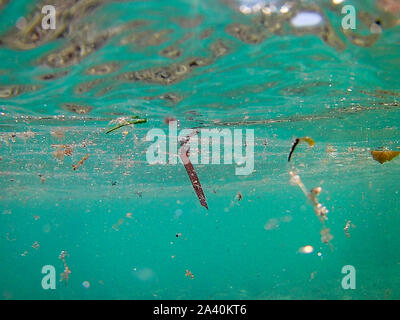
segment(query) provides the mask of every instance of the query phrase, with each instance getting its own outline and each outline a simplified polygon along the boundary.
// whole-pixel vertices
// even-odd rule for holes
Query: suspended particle
[[[304,246],[298,249],[300,250],[297,250],[301,253],[308,254],[312,253],[314,250],[314,249],[311,245],[307,245],[305,246]]]
[[[372,152],[371,150],[371,154],[374,160],[375,160],[382,164],[386,162],[390,161],[397,157],[400,153],[399,151],[392,151],[388,150],[380,151],[373,150]]]

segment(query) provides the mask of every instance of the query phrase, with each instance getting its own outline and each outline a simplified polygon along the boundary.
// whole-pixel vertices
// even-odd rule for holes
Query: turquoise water
[[[272,13],[255,7],[251,13],[238,1],[203,0],[145,1],[56,1],[57,23],[55,30],[41,30],[41,2],[19,1],[0,1],[0,254],[0,293],[2,299],[396,299],[400,298],[399,201],[400,156],[382,165],[371,157],[371,150],[399,151],[400,47],[399,11],[395,1],[349,1],[336,5],[329,1],[286,1],[264,1]],[[150,129],[169,130],[166,118],[179,120],[179,129],[254,129],[254,173],[240,176],[235,174],[236,164],[194,164],[207,200],[208,210],[200,205],[183,164],[150,165],[145,155],[150,143],[145,138]],[[297,185],[290,183],[290,171],[296,172],[308,189],[322,186],[318,201],[330,211],[323,225],[314,212],[313,204]],[[357,29],[343,32],[341,8],[347,3],[357,10]],[[301,12],[312,12],[323,20],[318,25],[300,29],[293,25],[294,18]],[[41,269],[46,265],[54,266],[56,273],[56,290],[43,290]],[[356,271],[356,289],[342,289],[342,266],[353,265]],[[147,119],[146,123],[125,127],[105,134],[122,117],[136,116]],[[311,136],[316,145],[299,144],[289,164],[287,158],[295,138]],[[333,237],[327,244],[322,241],[320,231],[325,226]],[[61,282],[66,262],[70,272],[68,279]],[[312,246],[312,253],[302,253],[304,246]],[[85,155],[89,155],[79,168],[73,169]],[[58,257],[63,250],[68,253],[64,261]]]

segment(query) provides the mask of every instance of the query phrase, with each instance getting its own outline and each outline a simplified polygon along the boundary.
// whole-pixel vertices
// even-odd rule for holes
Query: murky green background
[[[400,298],[399,201],[400,158],[381,164],[373,160],[370,151],[382,148],[399,151],[400,45],[399,12],[386,13],[372,1],[348,1],[336,7],[328,1],[288,2],[290,11],[269,16],[262,13],[243,14],[235,1],[196,0],[152,1],[59,1],[56,31],[40,30],[40,21],[29,28],[35,14],[41,18],[39,2],[19,1],[0,1],[0,293],[2,299],[396,299]],[[194,165],[208,201],[208,211],[200,205],[183,165],[148,165],[145,153],[150,144],[144,140],[149,129],[158,128],[168,132],[165,117],[178,119],[180,128],[255,129],[255,171],[249,176],[235,176],[235,165]],[[308,188],[323,186],[319,200],[329,211],[326,226],[334,237],[329,245],[321,242],[321,225],[310,203],[298,187],[290,184],[289,171],[294,169]],[[323,15],[323,26],[300,31],[290,25],[291,17],[302,11],[313,11]],[[345,34],[341,28],[341,8],[345,3],[354,5],[359,15],[354,35]],[[147,123],[105,134],[112,120],[133,115],[147,118]],[[42,290],[43,265],[53,265],[57,273],[57,290]],[[341,284],[345,264],[356,268],[356,290],[344,290]],[[289,165],[287,159],[294,137],[311,136],[316,146],[299,145]],[[66,262],[71,271],[68,282],[58,280],[65,267],[59,257],[62,250],[68,251]],[[73,153],[58,160],[53,153],[59,144],[72,146]],[[75,171],[71,168],[86,154],[90,157]],[[298,248],[313,245],[313,253],[301,254]],[[347,238],[344,228],[349,219],[352,223]],[[371,24],[382,32],[371,36]],[[285,1],[272,1],[279,10]],[[184,275],[187,269],[194,275],[193,279]],[[89,289],[82,285],[89,280]]]

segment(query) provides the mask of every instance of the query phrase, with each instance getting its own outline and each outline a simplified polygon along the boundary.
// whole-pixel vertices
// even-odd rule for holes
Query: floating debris
[[[190,135],[186,137],[186,139],[181,143],[180,157],[184,165],[195,192],[199,200],[201,205],[205,207],[208,211],[208,207],[205,196],[198,177],[192,164],[189,158],[189,146],[188,148],[187,144],[189,141],[191,136]],[[194,131],[194,134],[197,134],[197,131]]]
[[[321,231],[321,239],[323,243],[328,243],[334,237],[329,233],[329,229],[325,228],[325,222],[328,218],[327,217],[328,212],[327,208],[318,202],[317,196],[322,192],[322,188],[320,187],[313,188],[309,193],[307,189],[301,180],[299,176],[292,171],[289,172],[291,177],[290,182],[291,184],[296,185],[300,187],[304,194],[311,202],[314,208],[315,213],[319,219],[323,226],[323,228]]]
[[[345,234],[347,238],[351,238],[350,237],[349,231],[350,227],[354,227],[354,226],[351,222],[350,220],[346,222],[344,229]]]
[[[321,237],[321,242],[328,244],[330,243],[330,242],[333,238],[333,237],[330,233],[330,229],[325,227],[320,231]]]
[[[337,151],[336,147],[335,149],[334,146],[330,145],[327,145],[325,152],[332,156],[336,156],[337,152]]]
[[[42,184],[46,182],[46,178],[41,174],[38,174],[38,176],[40,179]]]
[[[58,140],[62,140],[65,139],[65,134],[63,130],[57,129],[55,130],[50,132],[51,136],[56,139]]]
[[[311,245],[307,245],[305,246],[304,246],[300,248],[299,248],[298,252],[306,254],[309,254],[313,252],[314,250],[314,249]]]
[[[32,245],[32,248],[36,249],[37,250],[38,250],[40,246],[39,242],[35,241]]]
[[[56,145],[54,144],[50,146],[57,149],[51,153],[57,159],[61,161],[64,159],[64,156],[71,156],[73,152],[73,147],[69,145]]]
[[[304,141],[305,142],[307,142],[310,147],[313,147],[315,143],[313,139],[309,137],[303,137],[301,138],[296,138],[295,142],[293,144],[288,157],[288,162],[290,162],[292,155],[298,144]]]
[[[388,150],[378,151],[375,150],[371,151],[371,154],[374,160],[375,160],[382,164],[386,162],[390,161],[397,157],[400,153],[399,151],[392,151]]]
[[[134,193],[140,198],[142,198],[142,192],[140,191],[135,191]]]
[[[147,119],[138,119],[138,116],[133,116],[130,118],[135,120],[128,120],[125,118],[120,118],[115,121],[119,124],[118,125],[110,129],[105,132],[107,134],[116,130],[120,128],[128,125],[132,125],[136,124],[145,123],[147,122]]]
[[[321,220],[327,220],[327,216],[328,210],[318,202],[317,197],[322,191],[322,188],[320,187],[315,187],[317,188],[313,188],[308,195],[314,206],[314,210],[317,216],[320,217]]]
[[[83,281],[82,285],[85,289],[89,289],[90,287],[90,282],[88,281]]]
[[[77,169],[88,159],[89,155],[90,154],[85,155],[76,165],[72,165],[73,170],[75,171]]]
[[[130,213],[126,213],[126,218],[133,219],[132,214],[133,213],[128,212]]]
[[[55,158],[61,161],[64,159],[64,154],[65,156],[64,150],[59,149],[52,152],[52,153]]]
[[[64,267],[64,272],[60,274],[60,282],[65,281],[67,286],[68,282],[69,276],[71,273],[71,271],[66,262],[66,258],[68,255],[67,251],[62,250],[59,256],[59,259],[62,260]]]
[[[8,232],[7,231],[6,236],[7,241],[16,241],[17,239],[13,237],[14,238],[10,238],[10,233]]]
[[[119,219],[117,223],[112,226],[112,227],[115,231],[119,231],[119,227],[124,223],[124,219],[120,218],[122,219]]]
[[[194,276],[191,271],[187,270],[186,271],[185,276],[187,277],[191,277],[189,278],[194,279]]]
[[[242,199],[243,198],[241,193],[239,192],[238,192],[233,200],[231,200],[230,205],[226,208],[224,210],[225,212],[229,212],[230,209],[236,205],[240,204],[239,203]],[[215,191],[214,189],[214,193],[216,193]]]

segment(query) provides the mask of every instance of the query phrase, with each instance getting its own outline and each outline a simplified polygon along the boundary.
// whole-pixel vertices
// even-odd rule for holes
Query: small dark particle
[[[292,147],[289,154],[288,158],[288,162],[290,162],[292,155],[295,149],[299,142],[299,139],[297,138],[292,146]]]
[[[114,181],[112,182],[112,186],[114,186],[118,183],[115,181]]]
[[[139,198],[142,198],[142,192],[138,191],[136,191],[135,194],[138,195]]]
[[[68,71],[61,71],[63,72],[53,73],[46,74],[39,76],[39,79],[45,81],[54,80],[63,77],[68,74]]]

